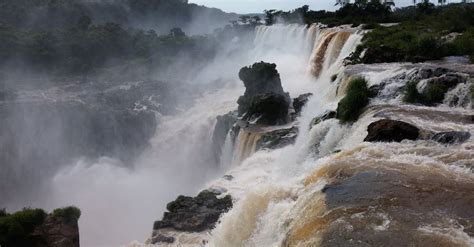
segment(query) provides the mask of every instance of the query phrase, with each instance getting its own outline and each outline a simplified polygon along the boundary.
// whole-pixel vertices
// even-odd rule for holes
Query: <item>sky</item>
[[[327,10],[335,10],[337,7],[334,6],[335,0],[189,0],[190,3],[196,3],[196,4],[219,8],[227,12],[232,12],[244,14],[245,13],[262,13],[266,9],[270,9],[289,10],[294,9],[300,7],[304,5],[309,5],[311,9],[316,10],[326,9]],[[399,7],[406,6],[412,4],[412,0],[395,0],[396,6]],[[448,2],[457,2],[454,0],[448,0]],[[435,1],[431,0],[433,2]]]

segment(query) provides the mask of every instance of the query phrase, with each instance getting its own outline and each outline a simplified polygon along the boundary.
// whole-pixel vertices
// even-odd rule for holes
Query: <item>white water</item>
[[[192,78],[195,82],[219,80],[227,85],[222,89],[211,91],[196,101],[194,106],[175,116],[160,117],[156,135],[151,141],[151,146],[135,163],[132,170],[115,160],[104,158],[98,161],[81,160],[58,173],[51,185],[52,193],[50,202],[39,206],[51,209],[67,205],[75,205],[82,209],[80,224],[81,246],[115,246],[126,244],[135,239],[141,241],[149,237],[154,220],[160,219],[166,204],[180,194],[192,195],[197,193],[203,186],[205,182],[222,175],[225,168],[230,168],[230,163],[216,168],[211,160],[210,143],[216,116],[224,114],[237,108],[236,100],[245,90],[237,77],[238,71],[242,66],[247,66],[261,60],[276,63],[282,79],[284,89],[294,97],[307,92],[314,87],[314,80],[309,71],[308,63],[319,29],[315,26],[308,29],[302,26],[287,26],[261,27],[257,29],[254,50],[236,52],[239,41],[233,42],[214,62]],[[223,153],[223,162],[232,158],[232,144],[227,140]],[[238,54],[232,59],[228,59],[228,54]],[[341,54],[349,52],[351,48],[347,48]],[[352,45],[358,40],[355,38]],[[334,64],[342,62],[337,60]],[[293,35],[288,35],[289,30]]]
[[[256,32],[255,49],[247,53],[241,53],[233,59],[228,59],[225,55],[203,71],[197,78],[206,79],[226,78],[229,86],[224,89],[208,93],[196,102],[195,106],[174,117],[162,118],[156,135],[151,142],[152,146],[140,159],[133,170],[122,168],[115,161],[105,158],[96,163],[81,161],[58,174],[54,181],[54,199],[50,206],[74,204],[81,208],[83,213],[80,222],[82,246],[116,246],[127,243],[134,239],[141,241],[150,236],[153,221],[161,218],[165,204],[180,194],[194,195],[201,189],[207,187],[224,188],[235,200],[234,208],[222,217],[221,222],[210,234],[194,234],[190,237],[209,241],[209,246],[280,246],[295,228],[290,219],[304,217],[308,209],[315,211],[322,210],[324,201],[319,192],[327,182],[323,177],[307,188],[304,182],[313,173],[335,158],[329,155],[336,149],[355,150],[365,137],[367,125],[374,120],[372,116],[376,109],[367,112],[353,126],[342,126],[335,120],[326,121],[309,130],[311,119],[327,110],[334,110],[343,93],[336,93],[343,80],[343,60],[355,47],[362,37],[355,30],[343,29],[351,33],[340,49],[335,38],[325,47],[321,70],[316,78],[312,73],[314,58],[322,48],[320,44],[328,34],[342,31],[336,28],[322,31],[317,25],[309,28],[295,25],[287,26],[277,25],[270,27],[259,27]],[[223,149],[222,168],[232,168],[225,173],[235,177],[232,181],[217,179],[203,186],[205,182],[224,174],[216,167],[209,167],[208,159],[212,131],[216,116],[235,109],[237,97],[243,93],[243,88],[236,78],[239,68],[261,60],[276,63],[280,73],[284,90],[289,91],[292,97],[309,92],[314,93],[299,119],[300,133],[295,144],[278,150],[260,151],[250,156],[237,166],[231,167],[232,151],[236,145],[227,140]],[[400,145],[395,147],[381,145],[360,154],[365,155],[381,152],[395,160],[402,158],[432,162],[429,154],[401,153],[395,150],[402,148],[409,150],[419,146]],[[373,84],[401,71],[395,70],[388,72],[384,71],[365,74]],[[387,112],[396,118],[405,118],[415,123],[424,124],[430,121],[405,112],[403,116],[394,110]],[[445,129],[465,129],[465,125],[432,121],[431,126],[441,125]],[[452,171],[462,177],[466,175],[467,170],[454,165]],[[309,246],[319,243],[318,234],[314,234],[316,238],[307,241]],[[374,228],[382,230],[391,226],[383,216],[385,225]],[[331,82],[330,77],[335,74],[339,75],[335,82]],[[466,109],[457,109],[458,114],[466,114]],[[399,99],[394,99],[394,105],[400,104]],[[425,232],[434,228],[419,228]],[[402,106],[406,112],[411,106]],[[174,245],[181,246],[179,240]],[[444,150],[437,146],[440,153]]]
[[[343,83],[340,77],[335,83],[329,79],[332,74],[341,74],[344,68],[342,62],[360,40],[360,35],[351,34],[336,58],[330,57],[336,45],[331,41],[327,47],[321,72],[316,79],[307,80],[310,83],[299,83],[301,75],[289,76],[282,79],[285,90],[287,85],[297,85],[299,92],[312,92],[314,95],[308,103],[299,119],[300,133],[295,144],[278,150],[265,150],[257,152],[245,160],[238,166],[227,172],[235,178],[231,181],[220,179],[212,182],[207,186],[227,189],[236,202],[232,210],[222,216],[220,224],[211,232],[211,236],[202,236],[209,241],[209,246],[318,246],[323,240],[323,231],[316,230],[316,221],[310,221],[324,215],[325,199],[320,191],[328,182],[325,177],[312,175],[331,165],[326,164],[348,164],[342,169],[367,165],[366,169],[392,169],[409,176],[427,176],[427,181],[449,179],[446,183],[462,184],[472,188],[473,177],[471,167],[474,154],[471,150],[473,138],[466,144],[460,147],[447,148],[441,145],[425,141],[420,141],[413,143],[360,145],[367,134],[367,125],[376,120],[373,115],[382,113],[391,118],[400,119],[432,131],[447,131],[451,130],[474,131],[474,125],[448,120],[441,116],[451,113],[459,117],[466,116],[473,112],[464,108],[453,109],[442,106],[435,108],[401,105],[400,98],[396,93],[397,84],[389,85],[381,94],[394,96],[390,101],[374,99],[371,104],[374,108],[365,112],[357,122],[352,125],[341,126],[336,119],[325,121],[310,130],[308,127],[312,119],[327,110],[334,110],[343,92],[336,93],[337,87]],[[294,26],[284,27],[266,27],[258,32],[257,47],[281,46],[278,50],[294,52],[298,54],[303,51],[290,46],[295,43],[304,48],[309,34]],[[441,246],[451,245],[470,246],[474,242],[457,224],[455,219],[450,219],[442,227],[420,226],[419,230],[440,241]],[[410,72],[395,63],[382,70],[367,68],[367,73],[360,74],[368,79],[372,85],[397,74]],[[310,64],[304,64],[304,59],[294,65],[293,71],[311,70],[313,60],[321,46],[321,42],[330,31],[326,30],[322,32],[314,32],[315,47],[310,58]],[[383,224],[373,226],[374,231],[387,231],[391,229],[392,217],[400,215],[389,215],[381,211],[375,215]],[[454,95],[465,96],[467,86],[461,85],[447,94],[447,100]],[[298,40],[288,40],[287,33],[294,33]],[[349,150],[338,155],[330,155],[337,149]],[[326,224],[339,224],[344,221],[343,217]],[[264,46],[266,37],[274,39]],[[351,216],[365,219],[364,214]],[[449,233],[450,229],[454,229],[456,234]],[[346,156],[350,157],[350,161],[344,161]],[[349,230],[354,226],[346,224]],[[290,56],[283,53],[283,58]],[[385,105],[389,102],[394,105]]]

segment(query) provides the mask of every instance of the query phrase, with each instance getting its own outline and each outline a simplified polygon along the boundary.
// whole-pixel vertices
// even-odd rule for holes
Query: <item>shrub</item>
[[[427,86],[423,93],[423,103],[426,105],[431,105],[442,102],[446,93],[449,90],[446,86],[439,83],[434,83]]]
[[[69,207],[55,209],[52,214],[54,218],[63,220],[66,223],[76,223],[79,218],[80,218],[81,214],[81,213],[80,209],[76,207],[71,206]]]
[[[408,81],[405,87],[405,94],[403,100],[408,103],[416,103],[421,99],[421,95],[418,91],[417,86],[418,82],[416,81]]]
[[[417,87],[418,82],[414,81],[408,81],[405,87],[405,94],[403,100],[408,103],[418,103],[429,106],[434,104],[441,103],[444,99],[446,93],[449,89],[447,86],[441,83],[431,83],[426,86],[422,93],[419,93]]]
[[[2,217],[0,217],[0,246],[32,246],[32,240],[30,235],[37,226],[41,225],[46,217],[46,212],[41,209],[30,209],[26,208],[21,211],[16,212],[12,214],[8,214],[3,210]]]
[[[367,86],[367,81],[362,78],[355,78],[349,82],[346,96],[339,102],[337,109],[337,118],[343,123],[349,122],[353,122],[357,120],[363,109],[369,102],[369,90]]]

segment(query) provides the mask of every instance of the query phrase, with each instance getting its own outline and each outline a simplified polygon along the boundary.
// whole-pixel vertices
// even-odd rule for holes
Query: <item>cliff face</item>
[[[78,221],[81,213],[79,209],[74,207],[67,207],[65,208],[55,209],[52,213],[46,214],[42,209],[26,209],[10,214],[3,211],[0,212],[0,245],[8,247],[80,247]]]

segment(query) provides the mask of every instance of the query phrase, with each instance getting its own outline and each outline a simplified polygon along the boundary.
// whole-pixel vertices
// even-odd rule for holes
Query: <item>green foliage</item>
[[[423,95],[423,103],[426,105],[433,105],[437,103],[441,103],[443,100],[445,95],[448,90],[449,89],[445,86],[439,83],[435,83],[428,85],[425,89],[422,95]]]
[[[405,94],[403,100],[408,103],[417,103],[429,106],[441,103],[444,99],[446,93],[449,89],[445,84],[441,83],[431,83],[427,85],[424,89],[422,93],[419,93],[417,87],[418,82],[414,81],[408,81],[405,87]]]
[[[361,113],[364,107],[366,107],[369,102],[369,91],[366,80],[362,78],[355,78],[350,81],[348,87],[346,96],[339,102],[337,109],[337,113],[336,117],[343,123],[352,122],[356,121]]]
[[[52,216],[57,219],[61,219],[62,220],[66,223],[76,223],[80,217],[81,216],[81,212],[79,208],[71,206],[69,207],[68,207],[56,209],[52,212]]]
[[[420,93],[418,91],[417,86],[418,82],[416,81],[408,81],[405,87],[405,94],[403,100],[408,103],[416,103],[422,98]]]
[[[8,247],[11,246],[16,246],[20,247],[27,246],[32,246],[33,239],[30,235],[36,227],[42,224],[47,214],[41,209],[31,209],[27,208],[20,211],[16,212],[12,214],[7,214],[4,210],[2,213],[3,216],[0,217],[0,245]]]
[[[430,4],[426,3],[417,6],[416,11],[406,15],[404,10],[402,15],[394,18],[404,18],[399,25],[387,27],[377,26],[369,33],[364,36],[362,43],[350,57],[348,57],[347,62],[352,64],[361,63],[403,62],[420,62],[430,60],[436,60],[446,56],[454,56],[474,54],[474,32],[472,26],[474,26],[474,5],[464,4],[454,4],[436,8]],[[446,35],[455,32],[462,33],[453,40]],[[365,55],[362,57],[363,51],[365,51]]]

